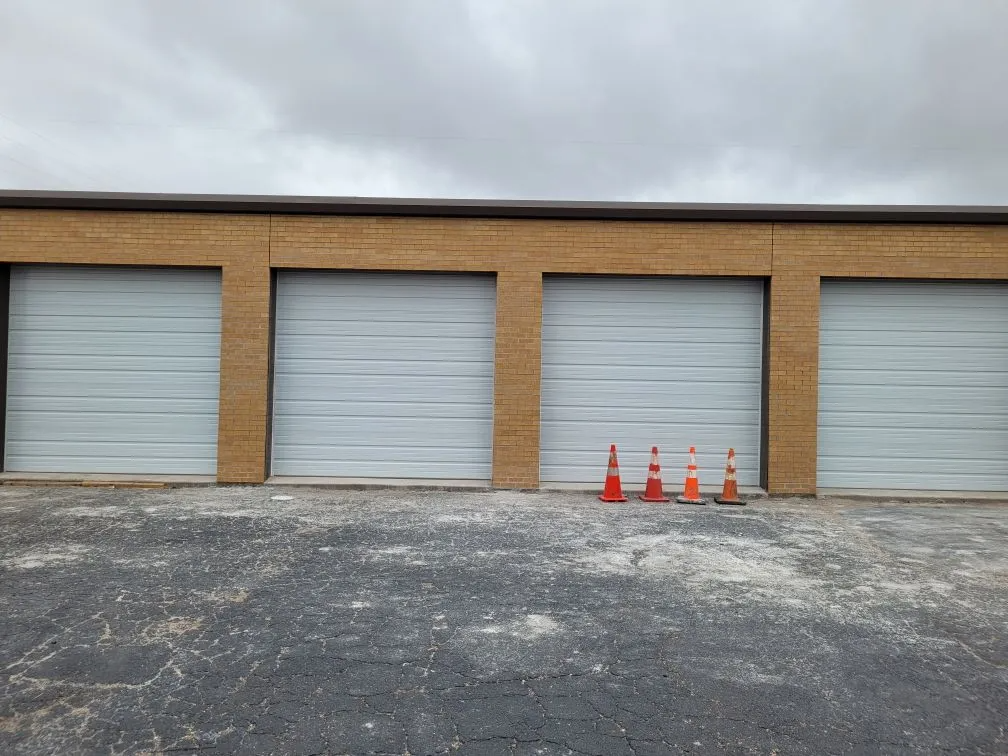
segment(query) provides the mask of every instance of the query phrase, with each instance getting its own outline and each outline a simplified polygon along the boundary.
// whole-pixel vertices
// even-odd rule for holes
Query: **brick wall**
[[[258,483],[264,480],[266,465],[269,361],[270,347],[270,283],[267,248],[263,247],[223,268],[222,309],[220,415],[218,430],[218,481],[238,483]]]
[[[767,488],[774,493],[811,493],[815,491],[816,475],[819,289],[819,278],[815,276],[781,274],[773,276],[769,287],[770,307],[770,346],[766,371],[768,383],[768,431]]]
[[[493,461],[493,486],[507,488],[536,488],[539,484],[540,383],[541,367],[542,275],[538,271],[506,271],[497,275],[497,311],[495,353]]]
[[[769,224],[618,222],[474,219],[276,216],[272,220],[271,264],[279,268],[333,268],[375,270],[528,271],[555,273],[590,273],[770,276],[771,250],[771,228]]]
[[[1008,226],[717,223],[287,216],[86,211],[0,210],[0,262],[202,266],[222,268],[223,297],[218,479],[222,482],[261,482],[266,466],[270,268],[472,271],[497,273],[497,314],[493,470],[494,486],[533,487],[538,486],[542,273],[735,276],[769,278],[768,425],[767,477],[771,493],[811,493],[815,491],[819,291],[821,277],[1008,279]]]

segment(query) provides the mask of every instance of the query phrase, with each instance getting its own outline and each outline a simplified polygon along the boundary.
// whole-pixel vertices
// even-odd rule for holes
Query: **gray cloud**
[[[6,186],[124,190],[730,201],[1008,203],[1008,44],[1008,4],[998,0],[778,1],[558,0],[350,0],[303,2],[220,0],[78,1],[8,0],[0,10],[0,181]]]

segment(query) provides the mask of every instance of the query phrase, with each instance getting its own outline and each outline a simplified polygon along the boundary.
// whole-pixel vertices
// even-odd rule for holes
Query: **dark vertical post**
[[[770,376],[769,372],[770,354],[770,298],[771,278],[764,279],[762,309],[761,368],[760,436],[760,454],[759,485],[765,490],[769,491],[769,477],[768,473],[769,455],[769,398]]]
[[[273,410],[274,388],[275,356],[276,330],[276,310],[278,270],[270,268],[269,320],[268,376],[267,393],[265,466],[264,475],[267,480],[271,475],[272,455]]]
[[[5,470],[6,442],[7,394],[10,309],[10,280],[11,266],[3,263],[0,267],[0,394],[3,400],[2,412],[0,412],[0,441],[3,445],[3,451],[0,455],[0,471]]]

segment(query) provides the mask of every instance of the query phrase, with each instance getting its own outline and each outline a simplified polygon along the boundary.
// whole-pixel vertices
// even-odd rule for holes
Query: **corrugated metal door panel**
[[[13,266],[11,284],[5,470],[20,472],[176,474],[214,474],[216,470],[219,380],[221,283],[219,272],[167,269],[54,266]]]
[[[921,282],[851,282],[823,282],[821,293],[818,429],[818,486],[825,488],[871,488],[997,491],[1008,490],[1008,284]]]
[[[370,478],[415,478],[489,481],[491,474],[495,300],[495,281],[489,276],[438,274],[281,271],[277,291],[272,472],[276,475]]]
[[[696,445],[703,486],[720,486],[728,447],[736,448],[739,483],[754,486],[759,484],[762,315],[762,282],[750,280],[556,276],[544,278],[540,476],[544,483],[602,484],[610,442],[618,444],[624,485],[643,486],[652,444],[661,447],[664,481],[671,491],[682,482],[689,445]]]

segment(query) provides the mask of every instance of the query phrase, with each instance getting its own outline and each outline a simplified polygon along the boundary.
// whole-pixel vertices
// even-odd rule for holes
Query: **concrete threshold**
[[[173,486],[207,486],[216,484],[216,476],[182,475],[109,474],[34,473],[22,472],[2,472],[0,476],[0,485],[13,486],[73,486],[96,487],[147,488],[163,488]]]
[[[857,489],[819,488],[816,494],[817,498],[832,498],[881,499],[904,501],[964,501],[1001,502],[1008,503],[1008,492],[958,491],[889,489]]]
[[[390,488],[445,490],[491,490],[491,481],[440,479],[429,479],[359,478],[316,476],[270,476],[264,484],[272,486],[310,486],[355,489]]]
[[[489,481],[434,479],[411,479],[355,478],[312,476],[271,476],[264,484],[272,486],[311,486],[359,489],[382,488],[403,488],[441,490],[495,490]],[[542,484],[538,489],[512,489],[534,492],[569,492],[598,493],[601,489],[601,485],[556,483]],[[740,494],[752,498],[763,498],[768,495],[763,489],[756,487],[739,487]],[[716,487],[701,487],[701,493],[709,497],[722,493],[722,486]],[[624,487],[624,493],[636,495],[643,492],[643,487]],[[673,497],[678,493],[666,487],[666,495]]]
[[[543,491],[601,493],[604,483],[601,481],[597,484],[563,483],[543,483],[538,490]],[[751,498],[764,498],[768,496],[766,491],[758,487],[751,487],[739,486],[739,494]],[[707,498],[722,494],[723,486],[717,486],[700,486],[700,493]],[[663,486],[664,495],[674,498],[682,493],[682,485],[670,486],[666,482]],[[629,486],[624,483],[623,490],[628,496],[643,493],[645,486],[636,484]]]

